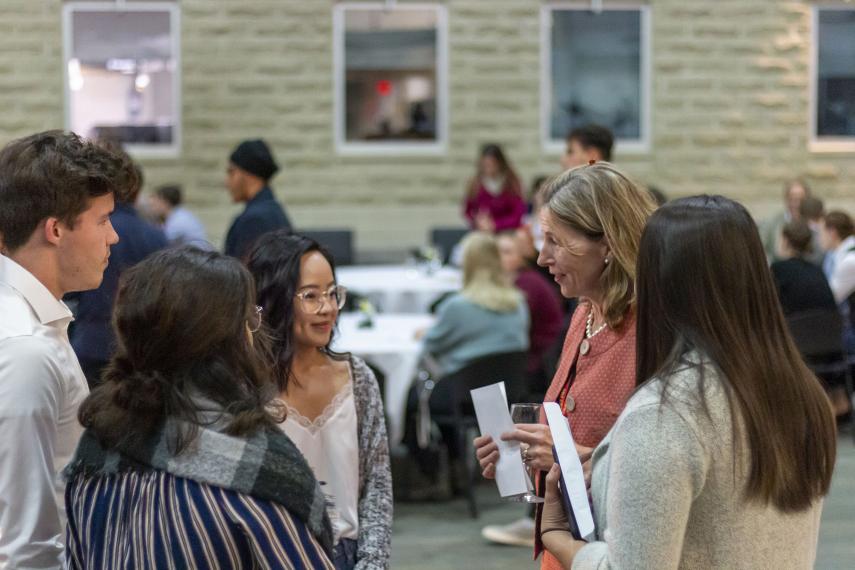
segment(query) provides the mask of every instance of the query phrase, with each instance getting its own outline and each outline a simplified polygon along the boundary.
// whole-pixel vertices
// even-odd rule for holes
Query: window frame
[[[651,86],[652,78],[652,22],[650,5],[644,4],[620,3],[611,4],[602,7],[596,11],[638,11],[640,15],[641,40],[640,45],[640,73],[641,77],[640,96],[640,137],[636,139],[615,139],[615,152],[626,155],[643,155],[651,152],[652,108]],[[553,13],[559,11],[591,11],[591,4],[568,3],[570,2],[549,2],[541,6],[540,31],[541,42],[540,135],[542,148],[547,154],[558,155],[565,153],[566,142],[564,138],[558,139],[551,138],[552,82],[551,71],[552,31]]]
[[[448,13],[446,5],[435,3],[420,3],[394,4],[390,7],[388,3],[361,3],[343,2],[333,6],[333,85],[334,93],[333,134],[335,153],[342,156],[430,156],[443,155],[447,152],[449,135],[449,97],[448,34]],[[436,87],[437,103],[436,138],[434,142],[385,141],[381,142],[350,142],[346,140],[345,111],[346,94],[345,67],[345,13],[349,10],[360,10],[381,11],[390,9],[419,11],[432,10],[437,14]]]
[[[137,158],[179,158],[181,154],[183,129],[182,124],[182,97],[181,34],[180,7],[177,0],[158,1],[124,2],[94,1],[68,2],[63,5],[62,20],[63,46],[63,67],[64,119],[65,130],[71,130],[71,97],[68,74],[68,63],[73,55],[73,15],[79,12],[168,12],[170,16],[170,31],[172,52],[175,65],[172,86],[174,121],[172,133],[172,142],[168,144],[123,144],[123,148],[131,155]]]
[[[831,4],[827,5],[815,5],[811,7],[811,19],[810,23],[811,31],[809,62],[808,125],[808,151],[815,153],[855,153],[855,135],[843,136],[819,136],[817,132],[818,124],[817,116],[819,99],[818,95],[819,49],[819,17],[820,11],[849,11],[855,13],[855,6],[848,4]]]

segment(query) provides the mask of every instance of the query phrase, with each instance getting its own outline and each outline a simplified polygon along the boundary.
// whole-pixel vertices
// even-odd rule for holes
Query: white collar
[[[23,296],[36,314],[43,325],[63,320],[72,320],[73,316],[71,312],[63,302],[55,298],[51,292],[31,273],[23,267],[8,257],[0,254],[0,282],[9,286]]]
[[[834,255],[837,257],[842,257],[846,255],[849,250],[855,247],[855,235],[851,235],[844,239],[841,243],[834,251]]]

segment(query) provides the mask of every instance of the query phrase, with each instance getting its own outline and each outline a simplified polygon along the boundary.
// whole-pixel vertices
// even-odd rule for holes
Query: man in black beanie
[[[278,167],[266,143],[261,138],[241,142],[231,154],[227,171],[226,185],[234,202],[246,202],[245,210],[234,220],[227,234],[224,253],[241,259],[247,254],[258,237],[267,232],[283,228],[290,230],[292,226],[283,208],[276,199],[268,183],[277,171]]]

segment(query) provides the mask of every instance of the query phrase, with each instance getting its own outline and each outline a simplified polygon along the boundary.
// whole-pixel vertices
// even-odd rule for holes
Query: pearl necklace
[[[589,340],[604,330],[608,324],[604,322],[601,326],[599,326],[596,330],[592,331],[593,323],[593,307],[587,317],[586,323],[585,336],[580,346],[580,351],[582,355],[587,355],[590,350],[590,344]]]

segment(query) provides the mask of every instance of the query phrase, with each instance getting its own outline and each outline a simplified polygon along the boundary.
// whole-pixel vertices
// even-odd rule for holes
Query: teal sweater
[[[489,310],[472,302],[459,293],[450,297],[439,306],[437,313],[438,320],[425,336],[425,351],[436,357],[442,367],[443,374],[453,373],[477,358],[488,354],[504,352],[527,351],[529,344],[529,313],[523,298],[515,311],[502,313]]]

